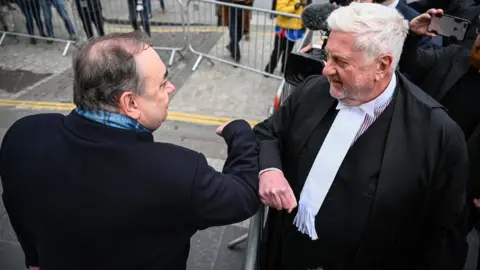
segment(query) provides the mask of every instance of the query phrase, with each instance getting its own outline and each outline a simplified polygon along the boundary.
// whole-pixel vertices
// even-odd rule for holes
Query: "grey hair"
[[[81,45],[75,53],[72,60],[74,76],[73,91],[73,99],[76,106],[88,110],[98,110],[117,111],[118,105],[118,99],[123,92],[127,91],[131,91],[137,94],[142,94],[144,90],[143,77],[134,58],[135,55],[151,46],[150,38],[140,31],[136,31],[128,33],[114,33],[93,39],[86,43]]]
[[[408,22],[396,9],[373,3],[362,3],[352,2],[349,6],[341,7],[332,12],[327,21],[329,26],[332,31],[336,31],[355,34],[355,42],[354,49],[359,50],[363,52],[367,60],[372,60],[383,54],[392,54],[392,63],[391,68],[393,72],[398,65],[403,49],[403,45],[409,30]]]

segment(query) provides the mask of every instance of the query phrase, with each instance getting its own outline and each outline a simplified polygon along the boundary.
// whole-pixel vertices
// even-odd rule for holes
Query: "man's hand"
[[[31,270],[40,270],[40,267],[31,267]]]
[[[267,171],[261,174],[259,178],[259,193],[262,203],[270,207],[276,208],[278,210],[286,209],[290,213],[297,206],[297,202],[294,194],[292,190],[284,176],[282,172],[275,170],[270,170],[272,171]]]
[[[307,53],[313,49],[313,45],[311,43],[309,44],[303,48],[301,49],[300,50],[301,53]],[[317,45],[322,46],[323,44],[323,40],[319,40],[317,43]]]
[[[420,36],[426,36],[433,37],[437,36],[435,34],[428,31],[428,28],[431,22],[432,18],[433,17],[437,15],[443,15],[443,10],[441,9],[430,9],[425,13],[418,16],[411,20],[409,24],[410,30],[411,31],[416,34]]]
[[[480,199],[474,199],[473,202],[476,207],[476,208],[480,208]]]
[[[230,123],[233,121],[229,121],[231,122],[227,122],[223,124],[216,129],[216,134],[220,136],[222,136],[223,129]]]

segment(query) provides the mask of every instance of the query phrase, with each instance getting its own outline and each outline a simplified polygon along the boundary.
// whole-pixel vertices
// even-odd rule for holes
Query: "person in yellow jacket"
[[[284,16],[277,16],[275,30],[275,36],[274,47],[269,62],[265,68],[265,72],[272,74],[276,68],[279,58],[282,57],[281,73],[284,72],[288,57],[294,46],[296,41],[302,38],[305,31],[301,19]],[[308,4],[308,0],[276,0],[276,11],[300,15],[307,4]]]

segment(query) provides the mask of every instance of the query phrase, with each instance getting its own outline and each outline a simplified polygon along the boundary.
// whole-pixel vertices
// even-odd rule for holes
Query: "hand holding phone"
[[[470,21],[465,19],[444,14],[437,14],[432,17],[428,28],[428,32],[438,35],[448,37],[452,37],[459,41],[464,41],[465,37],[470,26]]]
[[[409,26],[411,32],[417,35],[422,36],[428,36],[433,37],[437,35],[433,33],[428,31],[432,18],[438,15],[443,15],[443,10],[441,9],[431,9],[424,13],[419,15],[410,21]]]

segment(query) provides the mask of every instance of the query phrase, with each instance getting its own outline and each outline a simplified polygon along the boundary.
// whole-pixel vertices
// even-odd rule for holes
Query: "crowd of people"
[[[78,41],[77,31],[65,5],[65,0],[0,0],[0,21],[4,31],[15,31],[13,16],[12,12],[18,7],[25,18],[27,33],[31,36],[30,40],[31,44],[36,44],[37,41],[34,36],[39,36],[49,38],[55,38],[54,28],[52,20],[52,7],[54,7],[62,20],[71,40]],[[74,0],[75,4],[75,8],[82,23],[87,38],[91,38],[95,35],[94,26],[99,36],[104,36],[105,34],[101,0]],[[140,27],[137,19],[140,18],[141,25],[146,33],[151,36],[150,25],[150,19],[152,19],[152,0],[127,0],[128,13],[132,27],[137,31]],[[165,14],[166,10],[164,0],[159,0],[162,13]],[[34,27],[34,20],[37,27],[37,33]],[[47,42],[52,43],[53,39],[49,39]]]

